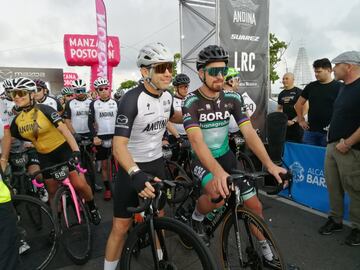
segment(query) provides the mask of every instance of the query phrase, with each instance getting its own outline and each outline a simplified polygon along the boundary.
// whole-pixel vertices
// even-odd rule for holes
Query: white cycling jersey
[[[174,96],[174,100],[173,105],[174,111],[178,111],[182,112],[182,108],[183,100],[179,98],[176,96]],[[186,132],[182,123],[180,124],[174,123],[174,126],[179,134],[180,135],[186,135]]]
[[[90,131],[88,125],[88,120],[89,108],[91,102],[93,102],[89,99],[82,100],[74,99],[66,103],[64,115],[65,120],[66,119],[70,119],[73,127],[76,133],[82,134],[89,133]]]
[[[115,136],[121,136],[129,138],[128,148],[135,162],[149,162],[157,159],[162,156],[162,138],[165,131],[167,122],[174,112],[172,104],[173,102],[173,97],[170,92],[164,91],[161,96],[157,96],[147,91],[144,85],[140,84],[139,86],[126,93],[120,100],[115,126]]]
[[[89,125],[89,129],[93,137],[99,135],[113,135],[115,130],[115,121],[118,109],[118,106],[116,101],[112,99],[109,99],[105,101],[99,99],[91,102],[89,109],[89,116],[88,121]]]
[[[47,105],[51,107],[55,110],[59,112],[60,112],[64,109],[63,108],[61,104],[58,100],[53,97],[46,95],[45,95],[43,99],[39,101],[37,101],[37,103]]]

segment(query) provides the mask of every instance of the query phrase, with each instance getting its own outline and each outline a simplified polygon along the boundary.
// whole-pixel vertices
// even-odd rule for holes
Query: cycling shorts
[[[202,187],[205,187],[213,178],[213,174],[203,166],[199,160],[195,159],[191,164],[192,172],[201,183]],[[237,168],[237,164],[235,156],[232,151],[228,151],[228,152],[221,156],[216,159],[217,161],[227,173],[231,174],[232,170]],[[245,178],[240,185],[241,194],[243,201],[247,200],[256,195],[256,191],[254,186]]]

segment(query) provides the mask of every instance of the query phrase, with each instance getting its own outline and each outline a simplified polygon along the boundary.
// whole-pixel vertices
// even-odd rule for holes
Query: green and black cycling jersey
[[[202,132],[205,142],[212,153],[213,157],[217,158],[223,155],[229,151],[228,130],[229,126],[230,117],[232,114],[239,127],[250,123],[250,121],[244,110],[244,103],[242,98],[238,93],[231,91],[221,91],[217,99],[210,99],[204,96],[199,89],[189,94],[188,94],[184,101],[183,108],[182,106],[184,127],[188,134],[193,129],[200,128]]]

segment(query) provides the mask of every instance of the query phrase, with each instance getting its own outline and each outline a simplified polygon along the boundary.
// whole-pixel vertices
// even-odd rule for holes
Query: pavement
[[[286,199],[275,196],[271,197],[260,195],[261,200],[263,204],[265,219],[276,238],[286,262],[297,266],[304,270],[360,270],[360,246],[354,247],[347,246],[344,242],[345,237],[350,233],[351,229],[349,226],[344,226],[344,230],[329,236],[323,236],[317,233],[318,228],[326,222],[326,215],[292,202]],[[75,265],[66,256],[63,250],[60,248],[55,257],[47,269],[76,270],[88,270],[103,269],[104,254],[107,238],[111,229],[112,211],[112,201],[105,202],[102,198],[102,194],[97,193],[96,200],[101,212],[103,218],[102,223],[98,226],[93,226],[94,241],[92,257],[87,264],[81,266]],[[218,240],[213,238],[211,248],[212,252],[219,262],[218,254],[219,254]]]

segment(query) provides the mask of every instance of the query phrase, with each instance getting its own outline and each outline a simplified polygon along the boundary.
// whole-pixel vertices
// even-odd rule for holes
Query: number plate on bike
[[[53,180],[61,181],[67,178],[69,174],[69,170],[67,166],[62,166],[51,172],[51,176],[55,179]]]

